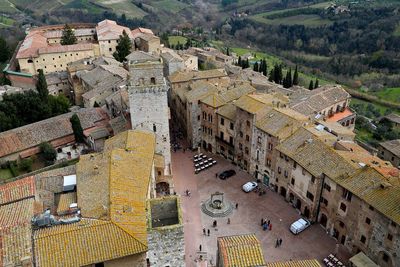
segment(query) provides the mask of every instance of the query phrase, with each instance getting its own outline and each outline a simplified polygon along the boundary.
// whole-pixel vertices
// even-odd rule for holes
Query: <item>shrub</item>
[[[20,171],[22,171],[31,172],[32,170],[32,166],[33,160],[30,158],[25,158],[27,159],[22,159],[19,164],[19,166],[18,166]]]

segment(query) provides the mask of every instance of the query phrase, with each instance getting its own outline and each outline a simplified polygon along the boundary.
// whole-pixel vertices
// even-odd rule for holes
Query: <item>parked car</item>
[[[242,187],[243,191],[246,192],[250,192],[254,190],[257,186],[257,183],[255,182],[249,182],[245,183]]]
[[[232,170],[227,170],[219,174],[219,178],[222,179],[223,179],[223,180],[235,175],[236,173],[235,171],[231,169]]]
[[[306,219],[300,218],[300,219],[294,222],[290,227],[290,231],[294,234],[298,234],[307,228],[311,225],[310,221],[309,221]]]

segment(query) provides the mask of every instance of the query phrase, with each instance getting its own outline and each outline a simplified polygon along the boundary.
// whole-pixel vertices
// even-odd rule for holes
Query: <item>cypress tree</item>
[[[319,81],[316,77],[315,86],[314,84],[314,89],[319,87]]]
[[[273,82],[275,79],[274,74],[274,72],[275,74],[274,69],[271,69],[270,73],[269,74],[268,81]]]
[[[297,85],[299,84],[298,69],[297,65],[296,65],[294,74],[293,79],[293,85]]]
[[[61,45],[70,45],[75,44],[77,43],[77,39],[73,31],[68,24],[65,24],[62,34],[61,41],[60,40]]]
[[[0,36],[0,62],[6,62],[10,56],[10,51],[6,41],[3,37]]]
[[[237,64],[238,66],[242,66],[242,62],[241,57],[240,55],[238,58],[238,63]]]
[[[75,114],[70,118],[70,120],[71,124],[75,138],[76,141],[80,143],[83,143],[85,139],[84,136],[83,131],[79,117]]]
[[[36,84],[36,89],[39,95],[42,100],[47,100],[49,92],[48,91],[46,79],[42,69],[39,69],[38,72],[39,72],[38,76],[38,80]]]
[[[282,84],[283,78],[282,65],[279,65],[278,69],[279,71],[279,83]]]
[[[311,80],[310,79],[309,88],[307,89],[312,90],[314,89],[313,81]]]
[[[229,46],[228,48],[227,46],[226,51],[226,55],[230,56]]]
[[[266,76],[267,76],[267,62],[264,58],[263,63],[264,61],[263,68],[260,72],[262,71],[263,75]]]
[[[255,62],[253,66],[253,70],[257,72],[259,71],[259,67],[258,62]],[[259,63],[262,64],[262,63],[263,62]]]
[[[275,65],[274,68],[274,82],[278,84],[280,84],[281,78],[280,80],[280,76],[279,65]]]
[[[286,76],[284,80],[284,84],[283,84],[285,88],[290,88],[292,85],[292,77],[291,70],[290,68],[288,72],[287,70]]]
[[[126,56],[127,56],[131,53],[130,52],[132,45],[131,41],[128,35],[124,30],[122,34],[122,35],[119,36],[118,46],[117,44],[116,50],[113,54],[114,58],[119,61],[122,62],[125,60]]]

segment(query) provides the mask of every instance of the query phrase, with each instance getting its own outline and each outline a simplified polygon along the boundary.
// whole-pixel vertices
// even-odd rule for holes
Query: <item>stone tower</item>
[[[171,159],[170,146],[169,123],[170,115],[167,98],[167,94],[169,88],[163,75],[163,64],[161,58],[142,51],[135,51],[126,57],[130,75],[128,83],[128,88],[129,98],[132,129],[139,129],[153,131],[156,136],[156,152],[164,156],[165,164],[165,168],[164,175],[170,175],[170,167]]]

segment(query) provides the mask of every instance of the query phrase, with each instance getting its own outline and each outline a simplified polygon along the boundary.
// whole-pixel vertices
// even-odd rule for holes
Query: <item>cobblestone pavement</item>
[[[241,186],[246,182],[251,180],[251,176],[221,157],[213,155],[209,155],[217,160],[218,164],[209,169],[198,174],[194,174],[192,158],[195,153],[181,150],[172,154],[172,163],[175,189],[178,195],[182,195],[182,203],[185,237],[186,266],[196,266],[196,260],[201,255],[214,265],[216,261],[217,237],[221,236],[251,233],[255,233],[262,245],[264,256],[267,262],[282,261],[293,259],[311,259],[315,258],[321,261],[325,257],[336,250],[336,240],[328,236],[323,228],[317,223],[295,237],[289,230],[290,224],[300,217],[297,211],[278,194],[267,189],[267,195],[260,196],[255,192],[246,193],[241,190]],[[209,198],[211,194],[217,191],[224,192],[225,198],[234,203],[238,203],[238,210],[234,209],[233,214],[224,218],[217,218],[217,227],[213,229],[212,224],[214,219],[203,213],[200,208],[202,202]],[[215,174],[227,169],[235,169],[238,174],[226,180],[216,179]],[[262,218],[266,218],[272,222],[272,231],[263,231],[260,225]],[[282,247],[275,248],[276,238],[282,238]],[[210,236],[203,236],[203,228],[210,229]],[[191,190],[191,197],[184,196],[185,189]],[[338,256],[341,257],[342,251],[340,247]],[[227,217],[232,223],[227,224]],[[202,252],[198,251],[202,244]]]

